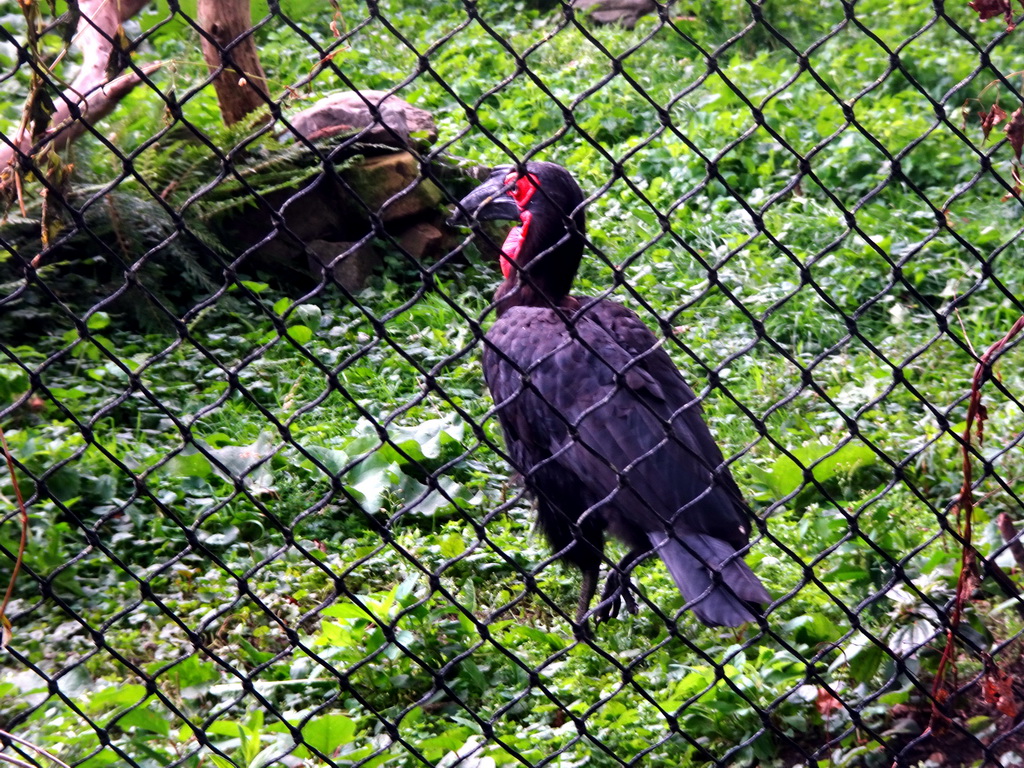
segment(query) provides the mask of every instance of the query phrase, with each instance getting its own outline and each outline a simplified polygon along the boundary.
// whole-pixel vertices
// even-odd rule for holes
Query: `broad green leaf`
[[[381,450],[389,453],[391,460],[401,463],[407,461],[403,453],[413,461],[420,462],[426,459],[435,459],[440,456],[442,445],[460,441],[464,432],[464,424],[451,418],[439,418],[422,422],[412,426],[398,426],[388,429],[390,442],[402,449],[400,454],[393,446],[386,445]]]
[[[343,469],[350,459],[348,454],[342,450],[329,448],[321,446],[305,446],[306,450],[333,475],[341,473]]]
[[[188,690],[221,679],[217,668],[213,663],[200,660],[198,656],[192,655],[183,660],[170,669],[166,674],[168,678],[176,681],[180,688],[183,696],[198,695],[201,691],[195,692]]]
[[[816,444],[808,445],[791,451],[793,455],[804,467],[812,469],[813,477],[819,482],[824,482],[841,474],[849,475],[861,468],[876,463],[879,457],[867,446],[859,442],[851,442],[844,445],[833,455],[823,458],[834,447]],[[774,462],[767,477],[770,487],[777,496],[786,496],[804,484],[804,470],[788,456],[782,455]]]
[[[797,617],[787,622],[783,626],[787,636],[795,638],[799,642],[812,646],[822,642],[833,641],[838,638],[840,631],[836,624],[824,616],[818,613],[809,613]]]
[[[308,327],[297,323],[286,328],[287,335],[294,341],[300,344],[307,344],[313,337],[313,331]]]
[[[101,752],[78,764],[78,768],[103,768],[106,766],[122,764],[122,760],[115,752],[106,746]]]
[[[871,680],[879,668],[885,657],[884,651],[876,645],[872,644],[863,648],[849,658],[849,667],[851,675],[857,682],[865,683]]]
[[[166,736],[170,736],[170,725],[168,719],[148,708],[141,707],[133,710],[118,719],[118,723],[122,728],[133,727]]]
[[[378,452],[369,457],[346,475],[346,487],[356,495],[361,507],[368,512],[377,512],[380,508],[384,493],[394,486],[394,479],[398,473],[397,467],[389,462]]]
[[[125,684],[121,685],[114,685],[97,690],[87,698],[84,709],[91,713],[101,712],[111,707],[123,708],[134,705],[145,699],[147,694],[145,686],[136,684]]]
[[[461,536],[453,533],[441,541],[440,550],[443,557],[450,559],[456,557],[464,552],[466,548],[466,544]]]
[[[297,322],[315,331],[319,328],[322,317],[322,311],[318,306],[311,304],[300,304],[294,311],[291,317],[295,318]]]
[[[444,734],[424,739],[419,745],[425,756],[432,760],[436,760],[447,753],[452,752],[462,746],[470,733],[469,729],[464,727],[448,728]]]
[[[415,589],[419,582],[419,576],[410,576],[397,586],[394,591],[395,599],[404,607],[415,600],[408,600],[415,597]]]
[[[163,471],[171,477],[208,477],[214,470],[208,458],[194,449],[189,453],[181,452],[163,466]]]
[[[108,327],[111,321],[109,315],[104,312],[100,311],[92,314],[86,322],[87,328],[91,331],[101,330]]]
[[[302,728],[302,739],[310,748],[315,749],[324,755],[331,756],[340,747],[350,742],[355,734],[355,722],[350,718],[341,714],[331,714],[318,717],[312,720]]]
[[[352,619],[373,619],[367,612],[357,605],[353,603],[339,603],[326,607],[321,611],[321,615],[328,617]]]
[[[286,743],[276,743],[266,747],[253,757],[246,768],[263,768],[276,762],[281,755],[288,752],[293,742],[289,738]]]
[[[239,722],[231,720],[225,720],[217,720],[205,727],[204,730],[207,734],[237,738],[244,728]]]
[[[219,448],[206,447],[207,452],[225,469],[216,468],[220,474],[225,474],[232,482],[243,477],[246,488],[256,494],[274,493],[274,475],[271,469],[271,462],[266,460],[271,454],[274,448],[274,436],[269,431],[262,431],[256,442],[246,445],[230,445]]]

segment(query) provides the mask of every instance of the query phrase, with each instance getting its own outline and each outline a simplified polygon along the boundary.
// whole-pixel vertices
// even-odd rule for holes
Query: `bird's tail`
[[[663,532],[650,532],[649,537],[687,602],[696,601],[691,607],[699,619],[707,625],[736,627],[744,623],[756,620],[756,605],[771,602],[771,597],[761,582],[728,542],[703,534],[687,534],[674,538]],[[712,571],[718,572],[719,578],[713,580]]]

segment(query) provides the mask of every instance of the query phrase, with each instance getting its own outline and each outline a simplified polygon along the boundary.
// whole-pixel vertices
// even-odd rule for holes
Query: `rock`
[[[314,276],[321,277],[326,268],[330,270],[334,278],[346,289],[352,293],[363,289],[374,271],[383,262],[373,247],[366,243],[358,246],[354,243],[322,240],[312,240],[307,245],[309,256],[309,269]]]
[[[588,17],[599,23],[604,24],[617,23],[628,29],[632,29],[640,17],[657,11],[657,4],[652,0],[572,0],[572,6],[578,10],[590,11]]]
[[[293,248],[300,247],[302,243],[321,238],[332,239],[327,234],[337,229],[338,211],[343,204],[343,192],[337,188],[337,180],[325,175],[321,175],[305,183],[301,187],[277,190],[263,196],[270,207],[282,215],[287,232],[280,232],[277,238]],[[261,208],[257,208],[250,216],[254,225],[253,235],[260,239],[272,223]]]
[[[219,220],[215,224],[229,235],[240,251],[252,249],[247,258],[252,268],[270,270],[292,279],[319,278],[327,266],[373,230],[369,214],[377,214],[384,228],[412,257],[429,261],[455,245],[452,234],[445,231],[441,192],[437,185],[420,177],[418,160],[408,152],[400,152],[361,158],[349,167],[339,168],[339,175],[325,174],[297,184],[295,188],[274,190],[263,194],[263,205],[232,211],[232,215]],[[359,290],[380,262],[376,249],[363,245],[340,259],[331,269],[336,279],[349,290]],[[460,190],[473,182],[464,169],[458,169],[458,175],[444,180]],[[266,208],[278,213],[283,221],[275,228],[275,221]],[[374,239],[379,250],[381,241]],[[307,248],[317,256],[309,256]]]
[[[347,168],[341,174],[354,193],[368,207],[368,211],[356,202],[357,210],[362,209],[361,215],[365,216],[370,212],[377,213],[385,223],[436,208],[442,200],[442,194],[439,188],[430,181],[420,178],[418,160],[407,151],[365,159],[361,164]]]
[[[297,183],[296,187],[263,193],[261,205],[235,208],[212,222],[239,252],[255,249],[246,257],[256,268],[265,269],[283,266],[286,270],[294,268],[304,274],[308,274],[302,254],[306,243],[319,239],[337,241],[358,240],[366,226],[358,219],[353,227],[342,227],[339,222],[348,202],[344,197],[335,179],[323,175],[306,182]],[[281,226],[276,226],[270,210],[280,215]]]
[[[424,223],[415,224],[401,234],[397,239],[398,245],[407,253],[419,262],[439,254],[444,248],[444,233],[432,224]]]
[[[310,140],[337,135],[359,134],[359,142],[384,144],[400,147],[416,144],[429,145],[436,141],[437,131],[430,113],[411,105],[394,95],[388,96],[386,91],[365,90],[336,93],[322,99],[312,106],[288,118],[291,129],[287,134],[300,135]],[[370,104],[376,107],[380,114],[379,120],[372,117]]]

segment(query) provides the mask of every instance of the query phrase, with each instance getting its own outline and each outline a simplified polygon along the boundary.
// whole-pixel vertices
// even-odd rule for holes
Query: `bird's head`
[[[506,220],[518,222],[505,239],[501,255],[502,272],[508,283],[522,282],[553,299],[559,299],[568,294],[583,252],[585,218],[582,205],[584,197],[579,185],[567,170],[553,162],[528,162],[523,170],[508,166],[497,167],[485,181],[461,201],[451,223],[462,226],[470,226],[479,221]]]

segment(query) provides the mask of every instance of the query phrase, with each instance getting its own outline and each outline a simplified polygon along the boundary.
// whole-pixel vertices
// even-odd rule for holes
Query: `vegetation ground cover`
[[[983,68],[978,49],[1002,29],[982,26],[966,6],[938,15],[916,3],[842,4],[753,12],[747,4],[689,2],[666,28],[650,17],[634,30],[558,27],[560,15],[519,3],[481,9],[476,22],[450,4],[385,2],[368,22],[361,4],[339,4],[349,37],[333,61],[361,87],[391,89],[437,117],[440,151],[491,166],[528,153],[569,166],[589,193],[590,253],[576,287],[584,295],[610,294],[642,313],[704,399],[706,417],[767,529],[747,559],[778,598],[767,632],[709,630],[678,610],[682,600],[661,565],[641,569],[642,611],[598,629],[597,649],[574,643],[566,615],[578,586],[531,532],[531,510],[508,475],[479,368],[479,327],[486,327],[497,269],[472,245],[432,265],[413,264],[398,251],[355,303],[329,288],[306,294],[256,273],[231,282],[193,257],[186,237],[154,249],[176,224],[148,200],[139,176],[126,175],[113,194],[126,236],[166,266],[196,263],[196,277],[170,302],[230,289],[178,331],[66,297],[71,312],[50,312],[42,289],[26,293],[4,321],[0,402],[12,402],[33,386],[38,396],[3,423],[12,452],[36,479],[26,568],[9,613],[17,619],[0,686],[4,722],[70,764],[166,766],[358,765],[519,765],[695,764],[788,765],[835,737],[820,765],[891,765],[890,746],[913,738],[942,644],[942,617],[957,577],[960,552],[947,534],[961,479],[957,438],[974,361],[1021,313],[1020,201],[1010,195],[1009,150],[959,113],[1019,60],[1012,36],[992,49]],[[1002,545],[994,520],[1002,510],[1019,519],[1020,367],[1003,365],[987,399],[977,543],[986,555]],[[259,30],[262,62],[282,93],[317,61],[300,30],[328,43],[335,14],[318,3],[297,3]],[[166,105],[142,87],[106,125],[143,180],[181,176],[182,143],[146,144]],[[1021,621],[997,590],[985,584],[970,608],[963,641],[1012,660]],[[194,33],[177,21],[150,38],[154,57],[177,62],[156,77],[160,88],[183,87],[201,68]],[[79,201],[124,172],[124,163],[98,140],[74,148]],[[239,140],[219,125],[214,96],[204,91],[182,104],[183,115],[219,142]],[[173,192],[204,246],[229,252],[188,197],[208,176]],[[1008,727],[1005,715],[974,712],[968,727],[987,738]],[[4,120],[17,121],[17,83],[6,80]],[[18,548],[14,516],[0,528],[5,553]],[[325,73],[306,90],[313,96],[342,86]],[[968,653],[959,664],[964,680],[981,667]]]

